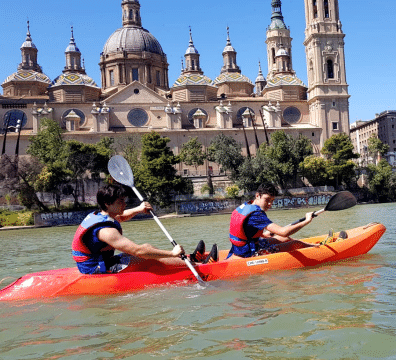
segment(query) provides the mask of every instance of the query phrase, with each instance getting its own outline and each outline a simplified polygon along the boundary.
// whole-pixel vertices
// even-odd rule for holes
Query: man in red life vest
[[[290,236],[308,224],[312,221],[313,212],[307,213],[304,221],[293,225],[280,226],[272,222],[267,216],[265,212],[270,209],[274,200],[278,193],[275,187],[271,185],[260,185],[256,192],[254,200],[243,204],[232,212],[230,224],[230,239],[232,246],[228,258],[233,255],[246,258],[262,253],[286,252],[305,247],[319,246],[290,238]]]
[[[153,209],[148,202],[143,202],[137,207],[130,209],[126,209],[126,204],[125,199],[127,195],[125,190],[122,186],[108,185],[100,189],[97,194],[97,201],[101,211],[93,212],[87,216],[78,228],[75,234],[72,245],[72,255],[81,273],[88,274],[113,273],[118,272],[127,266],[131,260],[140,261],[139,259],[159,259],[159,261],[166,262],[166,258],[172,258],[172,263],[183,265],[184,261],[179,258],[181,254],[184,254],[184,250],[179,244],[170,251],[158,249],[149,244],[145,244],[139,245],[122,235],[122,229],[120,223],[128,220],[140,213],[146,213]],[[114,255],[115,250],[118,250],[125,254],[119,255]]]

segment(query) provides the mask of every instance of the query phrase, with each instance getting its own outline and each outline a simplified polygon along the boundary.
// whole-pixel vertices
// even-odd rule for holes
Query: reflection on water
[[[325,213],[317,218],[301,232],[301,236],[327,232],[330,227],[337,231],[375,221],[383,222],[389,229],[369,254],[350,260],[308,269],[267,273],[263,275],[216,282],[204,289],[194,285],[155,289],[121,296],[65,298],[36,303],[0,303],[0,359],[145,359],[149,358],[174,359],[371,359],[394,359],[396,299],[396,279],[394,243],[395,227],[393,223],[396,204],[358,206],[343,212]],[[9,276],[17,277],[29,272],[61,267],[73,266],[70,255],[70,243],[75,227],[0,232],[2,255],[0,262],[0,279]],[[173,237],[188,250],[192,250],[199,239],[205,240],[208,247],[215,241],[223,248],[228,247],[227,235],[229,216],[217,216],[163,220],[164,224]],[[148,241],[163,248],[169,248],[169,242],[153,222],[126,223],[125,234],[139,242]],[[269,216],[278,224],[286,224],[301,217],[304,211],[272,211]]]

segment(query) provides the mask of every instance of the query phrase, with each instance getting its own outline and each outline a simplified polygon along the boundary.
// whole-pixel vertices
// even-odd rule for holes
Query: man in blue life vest
[[[177,265],[185,264],[179,257],[184,254],[184,250],[179,244],[170,251],[158,249],[149,244],[145,244],[139,245],[122,235],[122,229],[120,223],[128,220],[140,213],[148,213],[152,208],[148,202],[143,202],[137,207],[130,209],[126,209],[126,204],[125,200],[127,196],[125,189],[121,186],[111,185],[107,185],[100,189],[97,194],[97,201],[101,211],[97,211],[90,214],[86,217],[78,228],[75,234],[72,245],[72,254],[77,266],[81,273],[88,274],[115,273],[120,271],[126,267],[131,261],[138,262],[142,259],[156,259],[162,262],[169,262],[171,257],[171,263]],[[124,254],[118,255],[114,255],[115,249],[120,251]]]
[[[231,215],[230,228],[230,239],[232,246],[227,258],[234,256],[246,258],[261,254],[279,252],[286,252],[305,247],[315,247],[320,245],[315,245],[298,240],[292,239],[290,236],[311,222],[313,216],[313,212],[307,213],[304,221],[293,225],[280,226],[272,222],[267,216],[265,212],[270,209],[275,198],[278,194],[277,190],[272,184],[266,185],[263,184],[257,189],[254,200],[245,203],[238,207]]]

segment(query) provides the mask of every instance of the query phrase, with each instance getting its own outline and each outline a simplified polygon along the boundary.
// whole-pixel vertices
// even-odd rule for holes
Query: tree
[[[202,166],[205,162],[207,156],[203,150],[203,145],[199,142],[197,137],[188,139],[190,140],[183,144],[179,157],[182,162],[189,166],[194,166],[197,172],[198,166]]]
[[[167,145],[171,139],[165,137],[161,137],[158,133],[154,132],[147,134],[142,137],[142,149],[141,160],[136,175],[136,186],[147,194],[150,202],[164,207],[169,206],[172,202],[172,195],[177,193],[184,194],[191,194],[193,191],[192,183],[188,180],[176,175],[176,170],[174,166],[180,161],[173,153]]]
[[[369,189],[370,193],[374,195],[376,199],[380,202],[384,202],[391,201],[395,200],[396,182],[395,183],[396,178],[392,171],[392,168],[386,160],[380,160],[379,165],[369,164],[367,168],[369,184]]]
[[[330,161],[328,163],[328,173],[334,180],[334,185],[337,189],[342,184],[349,185],[355,177],[355,168],[356,166],[352,160],[360,156],[354,152],[353,143],[347,134],[342,133],[340,134],[334,135],[325,141],[324,145],[321,151]]]
[[[327,160],[321,157],[316,156],[312,155],[307,157],[306,157],[302,163],[300,163],[300,168],[302,173],[305,178],[307,178],[311,185],[316,186],[321,186],[326,185],[329,178],[329,175],[327,171],[329,165]]]
[[[239,169],[240,165],[244,162],[244,158],[242,154],[242,146],[235,139],[230,136],[227,136],[222,133],[220,133],[212,139],[208,148],[208,157],[209,161],[215,162],[221,166],[221,171],[230,171],[231,173],[230,178],[234,180],[238,178]]]
[[[121,153],[130,165],[133,172],[137,171],[141,155],[142,147],[142,140],[140,134],[133,134],[120,138],[118,138],[115,142],[114,146],[117,153]]]
[[[372,134],[368,140],[368,151],[370,155],[374,158],[379,154],[383,156],[389,151],[390,147],[389,145],[384,143],[374,134]]]

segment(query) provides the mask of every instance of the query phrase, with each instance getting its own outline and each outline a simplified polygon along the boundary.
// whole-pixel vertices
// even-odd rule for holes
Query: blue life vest
[[[115,248],[100,240],[97,236],[98,231],[103,228],[109,227],[116,228],[122,235],[122,229],[120,223],[107,215],[104,215],[99,212],[93,212],[86,217],[78,228],[73,239],[72,248],[72,255],[77,264],[77,266],[81,273],[88,274],[92,274],[96,272],[99,266],[100,273],[105,273],[108,269],[106,263],[114,254]],[[86,233],[91,232],[91,234]]]

